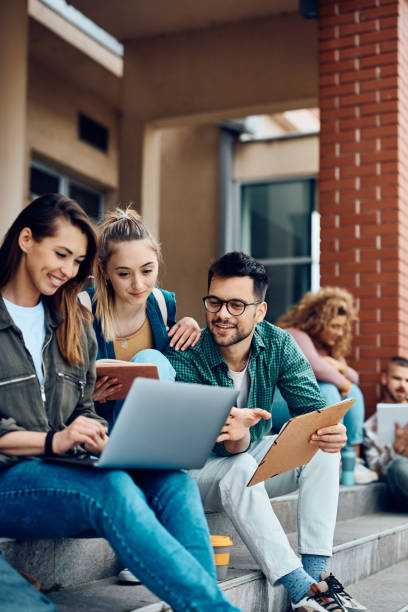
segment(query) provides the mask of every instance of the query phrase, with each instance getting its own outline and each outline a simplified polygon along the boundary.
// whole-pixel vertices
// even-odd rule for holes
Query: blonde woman
[[[125,211],[118,208],[107,215],[100,227],[97,258],[94,274],[95,278],[95,288],[89,289],[88,293],[94,316],[93,324],[98,344],[98,359],[107,358],[129,361],[154,363],[158,366],[160,379],[174,380],[174,370],[162,353],[169,344],[179,351],[197,344],[201,331],[199,325],[193,318],[185,317],[176,323],[176,305],[174,293],[157,288],[156,285],[161,257],[160,247],[136,211],[129,207]],[[108,401],[111,394],[118,389],[117,379],[104,377],[97,380],[93,397],[98,409],[112,425],[121,409],[122,401]]]

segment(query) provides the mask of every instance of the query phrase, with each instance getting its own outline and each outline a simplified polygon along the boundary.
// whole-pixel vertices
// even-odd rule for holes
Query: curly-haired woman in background
[[[358,386],[359,378],[358,373],[346,363],[346,356],[350,353],[353,334],[353,324],[358,318],[352,296],[347,290],[337,287],[324,287],[315,293],[307,292],[302,299],[277,320],[276,325],[287,330],[295,339],[311,364],[323,396],[329,405],[347,398],[355,398],[355,402],[344,418],[344,424],[347,430],[348,444],[354,446],[358,457],[363,437],[363,425],[365,412],[363,396]],[[369,476],[359,462],[356,469],[356,479],[366,480]],[[274,407],[282,413],[281,399],[279,395],[274,401]]]

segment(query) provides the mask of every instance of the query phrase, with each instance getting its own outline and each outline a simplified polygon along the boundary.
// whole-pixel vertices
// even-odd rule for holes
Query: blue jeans
[[[0,535],[23,540],[66,537],[92,532],[107,539],[121,562],[140,578],[144,585],[159,597],[169,603],[175,611],[186,612],[238,611],[224,597],[216,582],[214,561],[208,530],[197,487],[193,479],[181,471],[139,470],[126,471],[57,465],[41,460],[24,460],[0,472]]]
[[[385,477],[391,497],[392,508],[399,511],[408,512],[408,458],[401,456],[396,456],[388,466],[386,472]]]
[[[363,396],[358,386],[353,383],[350,394],[346,397],[342,398],[338,389],[334,384],[325,382],[318,382],[321,392],[328,405],[340,402],[343,399],[354,398],[357,400],[346,414],[343,420],[347,433],[347,444],[352,445],[361,444],[363,439],[363,427],[365,411]],[[278,388],[276,388],[272,405],[272,423],[273,431],[278,432],[282,426],[291,416],[286,402],[283,398]]]
[[[56,612],[55,605],[36,589],[6,562],[4,558],[0,554],[0,610],[3,612],[20,612],[24,611],[37,612]]]
[[[160,380],[174,381],[176,376],[176,372],[168,359],[159,351],[155,349],[145,349],[134,355],[129,361],[135,363],[149,363],[157,366]],[[118,416],[123,405],[124,400],[115,400],[112,415],[107,415],[109,426],[109,430],[110,432]]]

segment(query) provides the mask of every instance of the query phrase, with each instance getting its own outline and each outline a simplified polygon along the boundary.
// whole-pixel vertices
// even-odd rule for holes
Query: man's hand
[[[170,346],[175,348],[175,350],[180,350],[184,351],[191,346],[195,346],[199,340],[201,335],[201,329],[197,322],[191,317],[183,317],[180,321],[175,324],[170,330],[168,334],[171,339]]]
[[[408,425],[402,428],[400,426],[398,422],[395,422],[395,440],[393,446],[396,453],[401,455],[408,458]]]
[[[265,410],[258,408],[253,409],[233,407],[216,441],[223,442],[227,451],[233,454],[239,453],[245,451],[248,447],[250,443],[250,435],[249,431],[250,427],[256,424],[262,419],[267,420],[271,418],[271,414]]]
[[[322,428],[317,431],[311,436],[310,443],[314,446],[318,446],[321,451],[332,453],[337,453],[343,448],[347,441],[346,427],[342,424]]]
[[[62,430],[55,433],[53,439],[53,451],[57,454],[62,454],[79,444],[84,444],[86,450],[92,454],[99,455],[102,451],[108,440],[106,429],[100,422],[95,419],[83,416],[79,416],[69,426]]]

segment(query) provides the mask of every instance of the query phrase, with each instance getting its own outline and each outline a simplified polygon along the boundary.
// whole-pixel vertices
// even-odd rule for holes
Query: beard
[[[396,403],[407,401],[407,397],[406,392],[404,388],[398,388],[394,391],[392,391],[388,385],[386,386],[385,387],[386,391],[390,398]],[[396,397],[395,393],[404,393],[404,398],[400,399]]]
[[[236,344],[244,340],[249,337],[252,333],[256,324],[255,322],[251,325],[244,329],[239,327],[239,325],[236,325],[230,328],[228,335],[223,335],[222,331],[217,328],[217,324],[222,323],[227,324],[223,321],[221,319],[217,319],[208,324],[208,328],[211,335],[216,346],[225,347],[231,346]]]

